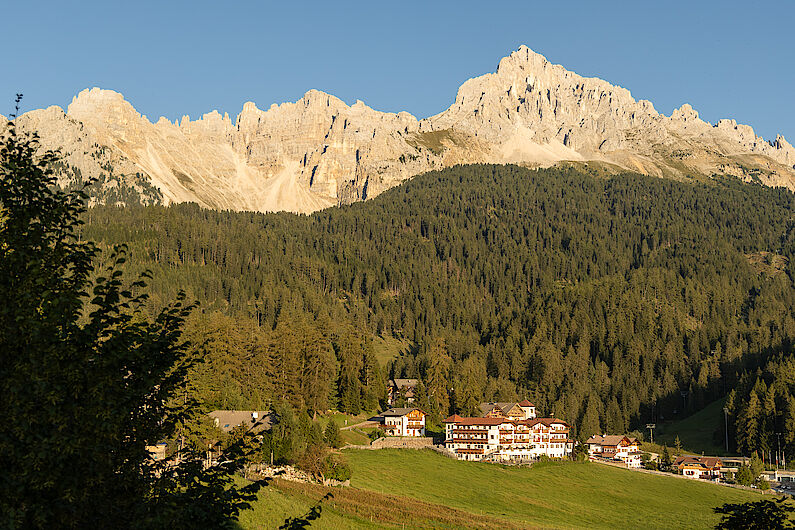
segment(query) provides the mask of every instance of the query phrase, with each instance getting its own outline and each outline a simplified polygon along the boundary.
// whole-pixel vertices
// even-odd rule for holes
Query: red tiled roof
[[[548,427],[555,423],[563,424],[566,428],[571,426],[565,421],[554,418],[533,418],[535,419],[524,420],[521,422],[531,427],[539,423],[540,423]]]
[[[508,418],[490,417],[462,417],[455,415],[444,420],[445,423],[455,423],[459,425],[483,425],[494,426],[502,424],[514,424],[518,423]]]
[[[722,464],[721,458],[715,457],[682,456],[676,458],[674,465],[678,466],[690,464],[691,465],[698,465],[710,469],[720,467]]]
[[[505,423],[514,423],[513,421],[505,418],[479,417],[466,417],[461,419],[458,423],[462,425],[489,425],[494,426],[499,425]]]
[[[617,446],[626,439],[629,445],[633,443],[629,438],[624,435],[594,435],[589,438],[585,443],[592,444],[596,444],[604,446]]]
[[[534,405],[526,399],[522,401],[517,404],[521,407],[533,407]]]

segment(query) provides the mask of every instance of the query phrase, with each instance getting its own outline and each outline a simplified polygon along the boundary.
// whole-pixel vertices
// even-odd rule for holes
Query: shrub
[[[735,478],[737,483],[741,485],[747,486],[751,486],[753,484],[754,480],[750,467],[746,466],[741,466],[738,470]]]
[[[328,479],[332,479],[340,481],[345,481],[351,479],[352,472],[349,466],[340,458],[334,455],[329,455],[325,461],[324,477]]]

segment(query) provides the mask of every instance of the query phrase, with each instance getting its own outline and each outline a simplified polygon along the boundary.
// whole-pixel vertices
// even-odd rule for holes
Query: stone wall
[[[364,449],[372,450],[381,449],[417,449],[434,448],[433,438],[429,437],[383,437],[375,440],[369,445],[349,445],[345,448]]]
[[[260,478],[277,478],[294,482],[321,484],[325,486],[340,487],[345,487],[350,486],[350,480],[340,481],[333,479],[325,479],[321,480],[301,470],[289,465],[273,467],[262,464],[252,464],[247,470],[250,474],[255,475]]]
[[[433,446],[433,439],[430,437],[385,437],[374,440],[371,444],[371,446],[379,448],[396,448],[419,449],[425,448]]]

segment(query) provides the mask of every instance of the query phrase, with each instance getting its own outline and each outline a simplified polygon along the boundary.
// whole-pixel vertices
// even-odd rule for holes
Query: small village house
[[[673,465],[682,475],[691,478],[697,478],[709,480],[719,480],[721,477],[721,470],[723,464],[720,458],[716,457],[690,456],[678,456]]]
[[[637,439],[628,437],[624,435],[593,435],[586,442],[590,458],[598,457],[611,460],[620,461],[627,465],[627,467],[638,468],[642,467],[641,453]]]
[[[387,436],[416,437],[425,437],[425,420],[426,414],[418,408],[410,408],[393,408],[383,412],[380,416],[383,418],[383,428]]]
[[[418,383],[418,379],[392,379],[388,381],[387,392],[387,403],[390,407],[395,405],[401,397],[405,398],[405,402],[409,404],[413,403],[415,398],[415,389]]]

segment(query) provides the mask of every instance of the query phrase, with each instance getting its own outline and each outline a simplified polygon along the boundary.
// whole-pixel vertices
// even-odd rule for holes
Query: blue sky
[[[350,103],[360,98],[375,109],[389,111],[406,110],[421,118],[440,112],[453,101],[458,86],[468,78],[495,70],[498,60],[523,44],[582,75],[599,77],[628,88],[637,99],[650,99],[663,114],[689,101],[708,122],[729,116],[748,124],[768,140],[780,132],[795,144],[795,67],[795,2],[672,1],[664,2],[535,2],[404,1],[398,2],[267,2],[230,1],[40,2],[2,2],[3,40],[6,46],[0,57],[0,113],[9,114],[15,92],[25,93],[23,111],[55,104],[65,107],[82,88],[97,86],[120,91],[139,111],[154,120],[163,115],[172,120],[186,114],[194,118],[213,109],[235,116],[249,99],[265,109],[275,102],[294,101],[311,87],[329,92]]]

